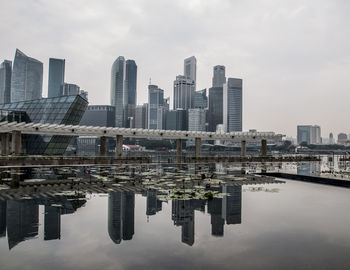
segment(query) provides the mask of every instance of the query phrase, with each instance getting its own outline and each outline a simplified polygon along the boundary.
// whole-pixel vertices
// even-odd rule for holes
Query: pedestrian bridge
[[[5,121],[0,123],[0,127],[2,151],[2,155],[8,155],[8,142],[9,134],[12,133],[12,150],[13,154],[20,154],[21,150],[21,134],[52,135],[75,136],[96,136],[101,137],[101,147],[100,155],[106,155],[106,137],[115,137],[117,141],[116,146],[116,154],[119,158],[122,154],[122,147],[123,137],[136,138],[149,138],[172,139],[177,140],[177,150],[179,155],[182,151],[181,147],[182,145],[181,140],[186,139],[195,139],[196,156],[200,155],[201,140],[216,140],[236,142],[241,142],[242,146],[242,155],[245,155],[246,142],[256,142],[261,141],[262,149],[262,155],[266,155],[266,148],[267,140],[281,140],[284,135],[271,132],[241,132],[219,133],[213,132],[191,131],[165,130],[161,130],[129,128],[98,127],[94,126],[66,125],[17,122],[9,122]]]

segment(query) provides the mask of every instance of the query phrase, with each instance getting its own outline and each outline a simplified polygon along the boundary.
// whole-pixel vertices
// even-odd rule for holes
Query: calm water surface
[[[192,199],[188,200],[173,200],[161,201],[153,189],[140,193],[116,191],[104,194],[74,193],[53,198],[43,198],[0,201],[0,269],[208,269],[350,269],[350,201],[348,189],[286,180],[284,184],[249,185],[220,187],[221,191],[231,195],[209,200]]]

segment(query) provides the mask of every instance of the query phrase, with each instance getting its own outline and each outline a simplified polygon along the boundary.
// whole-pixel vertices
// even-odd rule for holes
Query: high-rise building
[[[227,83],[224,84],[223,89],[223,122],[226,132],[238,132],[242,131],[242,79],[228,78]]]
[[[136,106],[135,113],[135,128],[139,128],[146,129],[148,128],[148,103],[143,103],[145,104]]]
[[[297,128],[297,143],[300,144],[303,142],[307,143],[308,144],[320,144],[321,142],[321,131],[320,126],[314,125],[315,126],[309,125],[298,125]]]
[[[11,81],[11,102],[25,101],[28,100],[40,99],[42,96],[43,70],[43,63],[33,58],[27,56],[22,52],[16,48],[15,58],[14,59],[12,76]]]
[[[196,91],[194,93],[193,104],[193,108],[203,108],[203,109],[208,107],[208,99],[206,93],[206,89],[202,89],[204,90]]]
[[[164,124],[165,112],[164,90],[160,89],[157,85],[149,85],[148,88],[148,105],[148,129],[163,129],[165,128]]]
[[[206,131],[206,109],[196,108],[194,109],[189,109],[188,112],[188,130],[191,131]]]
[[[61,94],[58,96],[63,96],[76,95],[80,94],[80,87],[78,85],[69,83],[64,83],[61,87]]]
[[[113,127],[114,127],[115,123],[115,108],[114,106],[104,105],[89,105],[82,118],[80,122],[80,125],[92,126]]]
[[[11,84],[12,66],[12,62],[7,60],[4,61],[4,62],[0,64],[0,104],[10,103],[11,101],[11,95],[10,97],[11,91]]]
[[[124,126],[127,128],[131,128],[135,127],[135,110],[136,106],[137,90],[136,92],[137,86],[137,66],[134,60],[127,60],[126,63],[125,74],[125,78],[124,105]]]
[[[330,144],[334,144],[335,142],[334,138],[333,133],[330,133],[329,136],[329,142],[328,143]]]
[[[62,95],[62,87],[64,83],[65,71],[65,59],[60,59],[50,58],[49,61],[49,69],[48,90],[48,98],[60,96]]]
[[[6,201],[0,200],[0,238],[6,236],[6,211],[7,205]]]
[[[187,130],[188,126],[188,122],[187,117],[188,119],[187,111],[182,109],[178,109],[176,110],[172,110],[168,111],[166,118],[166,130]]]
[[[182,109],[186,110],[193,107],[193,98],[195,90],[195,86],[193,80],[181,75],[179,75],[174,82],[174,104],[173,108],[174,110],[178,109]]]
[[[192,57],[186,58],[184,61],[184,76],[193,81],[194,85],[194,91],[196,87],[196,66],[197,62],[195,57],[193,55]]]
[[[223,87],[213,87],[209,89],[209,102],[208,121],[209,125],[208,127],[208,131],[212,132],[216,132],[216,128],[218,124],[223,124]]]
[[[348,139],[347,135],[344,133],[339,133],[338,136],[337,140],[338,144],[343,144],[347,143]]]
[[[111,75],[111,93],[110,91],[111,105],[116,107],[115,108],[115,118],[116,124],[115,122],[115,127],[124,127],[124,122],[123,124],[124,116],[123,112],[124,106],[124,92],[125,70],[125,60],[123,56],[119,56],[115,61],[112,66]]]
[[[213,67],[213,74],[212,83],[212,87],[224,87],[222,86],[226,83],[225,70],[225,66],[219,65]]]

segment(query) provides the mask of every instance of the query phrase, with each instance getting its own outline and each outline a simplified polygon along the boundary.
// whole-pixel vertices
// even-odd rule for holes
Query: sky
[[[174,1],[162,0],[62,0],[58,1],[42,0],[0,0],[0,60],[13,60],[16,48],[44,63],[43,96],[47,95],[49,57],[66,59],[66,82],[77,84],[89,93],[89,104],[109,104],[111,67],[115,59],[121,55],[128,59],[134,59],[138,65],[137,102],[141,104],[147,101],[147,87],[150,81],[165,90],[165,96],[170,96],[172,105],[173,85],[176,75],[183,74],[183,59],[193,55],[197,58],[197,90],[211,87],[213,66],[223,64],[226,68],[226,77],[243,78],[243,130],[256,129],[260,131],[273,131],[295,137],[298,124],[316,124],[321,126],[322,137],[328,137],[330,131],[336,134],[342,132],[349,133],[350,99],[350,1],[344,0],[181,0]]]

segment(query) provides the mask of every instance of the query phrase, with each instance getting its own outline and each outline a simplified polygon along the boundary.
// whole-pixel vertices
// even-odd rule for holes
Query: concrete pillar
[[[177,149],[176,156],[176,161],[177,163],[181,163],[182,159],[182,141],[181,139],[177,139],[176,142],[176,151]]]
[[[117,135],[116,138],[116,158],[121,158],[122,156],[123,150],[122,146],[123,148],[123,136],[121,135]]]
[[[200,157],[201,153],[201,138],[195,138],[195,157],[198,158]]]
[[[9,141],[9,134],[7,133],[2,133],[1,136],[1,155],[6,156],[8,155]]]
[[[261,156],[267,156],[267,143],[266,139],[262,139],[261,144]]]
[[[104,136],[100,137],[100,156],[106,156],[106,138],[107,137]]]
[[[244,157],[246,156],[246,141],[244,140],[242,141],[241,142],[241,156]]]
[[[21,151],[21,131],[13,131],[12,134],[12,153],[15,155],[20,155]]]

